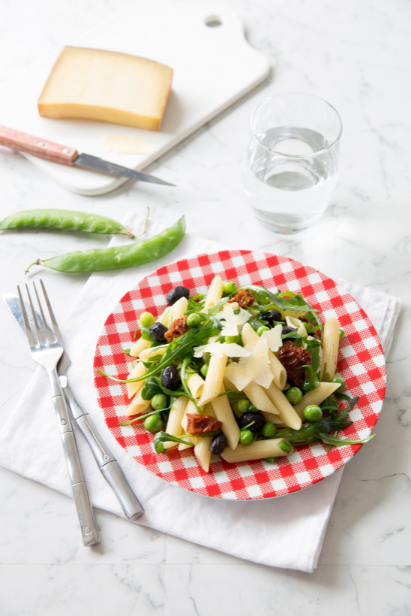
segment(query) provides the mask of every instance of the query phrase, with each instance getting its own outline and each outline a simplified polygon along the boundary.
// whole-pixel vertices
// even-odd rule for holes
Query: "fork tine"
[[[52,326],[53,331],[57,339],[61,344],[61,336],[59,328],[55,317],[50,303],[48,297],[45,287],[43,283],[42,279],[40,279],[40,283],[43,291],[44,296],[51,320]]]
[[[23,316],[25,325],[26,333],[30,347],[32,347],[36,346],[36,342],[34,339],[31,328],[29,322],[25,307],[25,304],[23,300],[19,286],[17,286],[18,293]]]
[[[42,333],[39,326],[34,308],[28,287],[26,283],[26,289],[31,309],[32,315],[38,341],[40,345],[40,346],[44,346],[46,341],[45,341]]]
[[[41,316],[43,323],[46,336],[49,343],[53,343],[55,341],[55,337],[49,327],[43,311],[42,305],[39,298],[36,286],[34,281],[33,280],[33,285],[35,292]]]

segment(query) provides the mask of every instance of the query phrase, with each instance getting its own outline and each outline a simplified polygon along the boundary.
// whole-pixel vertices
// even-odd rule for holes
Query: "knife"
[[[68,405],[72,415],[89,445],[102,474],[115,493],[128,519],[134,521],[144,514],[144,510],[131,488],[119,464],[101,437],[91,417],[83,410],[72,392],[68,383],[66,372],[71,362],[65,349],[57,367],[58,377]],[[26,331],[19,298],[15,295],[6,292],[2,298],[26,337]],[[27,303],[26,312],[29,318],[30,327],[34,327],[31,311]],[[35,310],[36,317],[43,333],[44,327],[40,314]],[[62,343],[61,337],[56,335],[61,345]]]
[[[9,128],[0,125],[0,145],[54,162],[68,166],[74,166],[83,168],[116,176],[121,176],[146,182],[170,186],[175,186],[175,185],[151,175],[112,163],[95,156],[83,153],[79,153],[74,148],[54,143],[45,139],[40,138]]]

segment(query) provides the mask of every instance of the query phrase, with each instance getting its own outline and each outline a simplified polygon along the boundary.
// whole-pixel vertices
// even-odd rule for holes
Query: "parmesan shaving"
[[[273,380],[273,375],[270,368],[270,363],[268,355],[268,343],[266,339],[260,338],[258,342],[248,357],[243,358],[237,363],[232,363],[227,366],[225,375],[234,384],[237,389],[241,391],[252,381],[266,388],[270,386]]]
[[[241,308],[239,314],[235,314],[234,310],[234,304],[230,304],[226,303],[223,308],[222,319],[224,319],[226,323],[221,332],[221,336],[237,336],[240,332],[240,328],[251,318],[251,314],[247,311]]]
[[[289,327],[292,327],[297,329],[297,333],[305,337],[307,336],[307,332],[304,324],[300,319],[293,317],[287,316],[286,318],[286,322]]]
[[[271,329],[263,332],[261,338],[262,339],[267,341],[268,347],[272,352],[277,352],[283,344],[281,335],[282,333],[282,325],[280,324]]]
[[[250,355],[250,351],[249,351],[237,344],[233,343],[218,343],[214,342],[194,348],[194,357],[198,358],[202,357],[203,353],[209,353],[220,359],[224,355],[231,358],[236,357],[246,358]]]

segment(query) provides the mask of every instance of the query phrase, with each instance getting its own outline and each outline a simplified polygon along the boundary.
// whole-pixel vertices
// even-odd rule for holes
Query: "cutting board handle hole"
[[[206,18],[205,19],[205,23],[208,27],[212,28],[216,28],[222,26],[222,20],[217,16],[213,15]]]

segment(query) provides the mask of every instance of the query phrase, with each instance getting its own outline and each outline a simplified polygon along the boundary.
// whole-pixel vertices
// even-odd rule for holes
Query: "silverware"
[[[52,330],[48,326],[34,282],[33,284],[44,328],[41,332],[27,284],[26,288],[30,306],[34,331],[31,329],[25,305],[19,287],[17,287],[19,296],[26,334],[33,359],[45,368],[49,376],[53,401],[63,445],[65,456],[83,539],[83,544],[87,547],[101,542],[96,526],[82,469],[76,443],[66,402],[57,375],[56,367],[63,353],[63,348],[55,334],[55,321],[47,298],[46,302],[51,322]]]
[[[119,464],[101,437],[91,418],[82,408],[71,391],[66,373],[71,363],[68,353],[64,350],[57,367],[59,381],[72,415],[87,441],[98,465],[103,475],[115,493],[128,519],[133,521],[144,515],[144,510],[131,488]],[[5,293],[2,297],[24,334],[26,333],[19,297],[9,293]],[[46,294],[42,281],[40,280],[50,313],[53,319],[55,335],[59,343],[63,346],[61,334]],[[41,330],[45,329],[41,317],[35,310],[34,312]],[[26,303],[26,311],[30,316],[30,312]]]
[[[62,145],[19,131],[4,126],[0,126],[0,145],[54,162],[68,166],[76,166],[116,176],[120,176],[152,183],[170,186],[175,185],[151,175],[115,164],[92,155],[80,153],[74,148]]]

